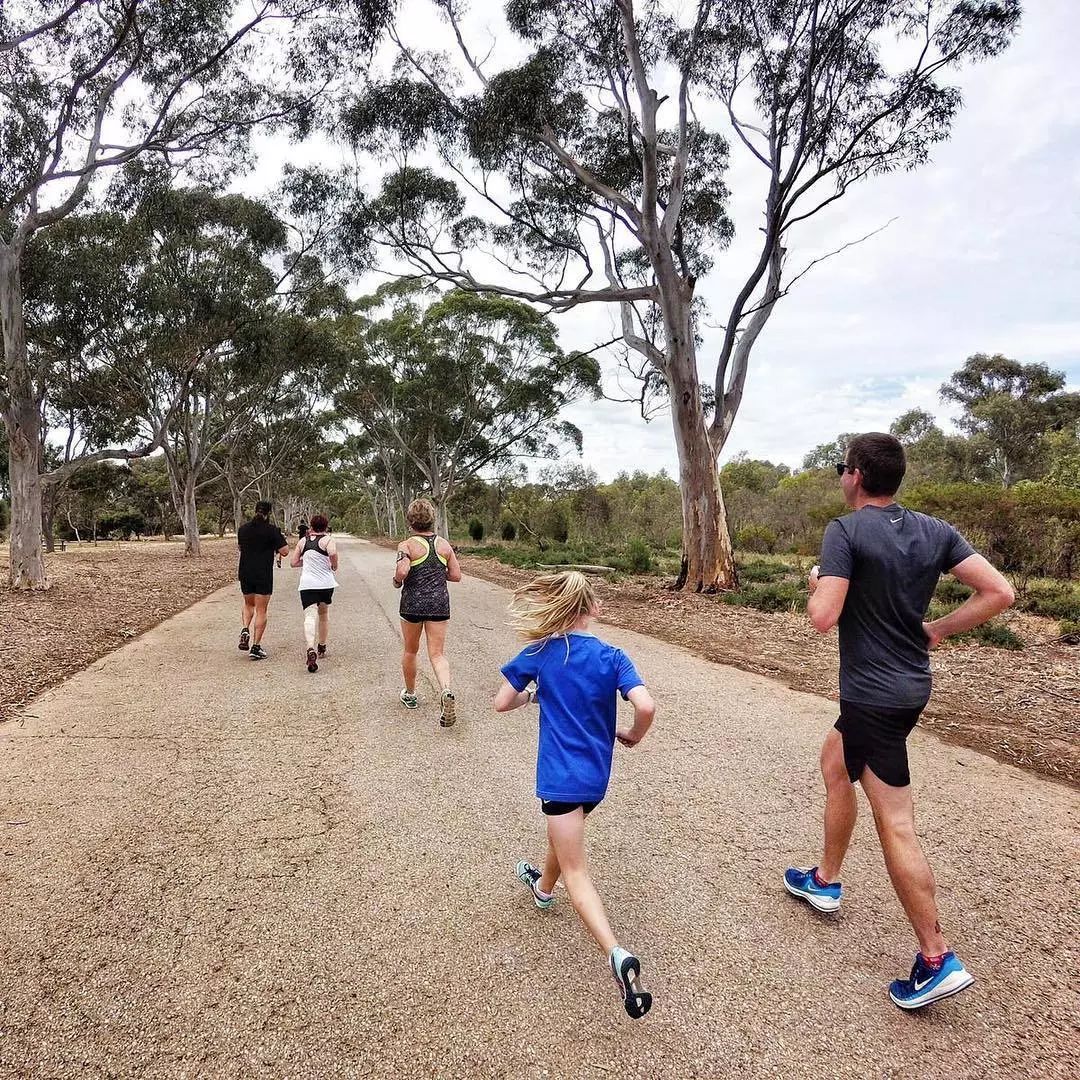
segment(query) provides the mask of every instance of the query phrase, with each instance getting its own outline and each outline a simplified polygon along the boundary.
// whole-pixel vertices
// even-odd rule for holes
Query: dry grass
[[[204,555],[198,559],[184,559],[182,543],[157,541],[71,545],[66,552],[47,556],[48,591],[24,594],[0,587],[0,624],[3,628],[4,660],[0,668],[0,721],[5,720],[35,695],[234,579],[237,559],[235,539],[203,541]],[[0,576],[7,581],[8,560],[6,552],[0,558]]]

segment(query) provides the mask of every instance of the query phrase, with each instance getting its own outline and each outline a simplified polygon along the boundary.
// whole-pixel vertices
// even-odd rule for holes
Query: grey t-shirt
[[[868,506],[829,523],[824,538],[818,576],[847,578],[851,583],[839,621],[840,675],[840,699],[862,704],[898,708],[922,708],[930,698],[931,678],[927,640],[921,625],[941,574],[948,571],[976,552],[951,524],[894,504],[884,507]]]

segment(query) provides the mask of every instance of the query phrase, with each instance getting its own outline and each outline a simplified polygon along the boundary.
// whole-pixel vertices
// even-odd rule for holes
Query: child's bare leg
[[[607,954],[618,945],[609,923],[600,897],[588,875],[584,840],[585,818],[582,808],[578,808],[571,813],[547,817],[549,843],[560,867],[562,879],[575,909],[603,952]]]
[[[549,839],[542,875],[536,886],[542,893],[551,894],[561,874],[561,867],[553,846]]]

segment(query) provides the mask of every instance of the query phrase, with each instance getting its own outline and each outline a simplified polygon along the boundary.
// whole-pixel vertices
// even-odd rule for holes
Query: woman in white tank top
[[[338,554],[334,540],[328,535],[329,523],[326,516],[319,514],[312,517],[307,535],[299,540],[290,561],[290,565],[301,570],[298,586],[304,615],[307,669],[312,673],[318,671],[318,660],[326,655],[329,609],[337,583],[335,572],[338,566]]]

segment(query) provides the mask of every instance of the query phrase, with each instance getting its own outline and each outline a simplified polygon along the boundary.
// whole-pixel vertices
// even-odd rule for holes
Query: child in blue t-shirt
[[[651,995],[641,989],[639,958],[617,945],[602,903],[587,871],[584,837],[586,816],[603,800],[609,782],[614,742],[633,747],[647,733],[655,714],[655,704],[628,656],[588,632],[600,608],[594,590],[582,573],[571,571],[541,577],[515,592],[515,625],[530,644],[501,669],[506,680],[495,698],[495,710],[502,713],[537,700],[540,709],[536,793],[547,822],[548,847],[542,871],[524,861],[517,864],[517,876],[530,890],[538,909],[552,906],[554,886],[561,876],[574,907],[609,960],[629,1015],[638,1019],[651,1008]],[[617,693],[634,704],[635,716],[632,726],[620,729],[616,725]]]

